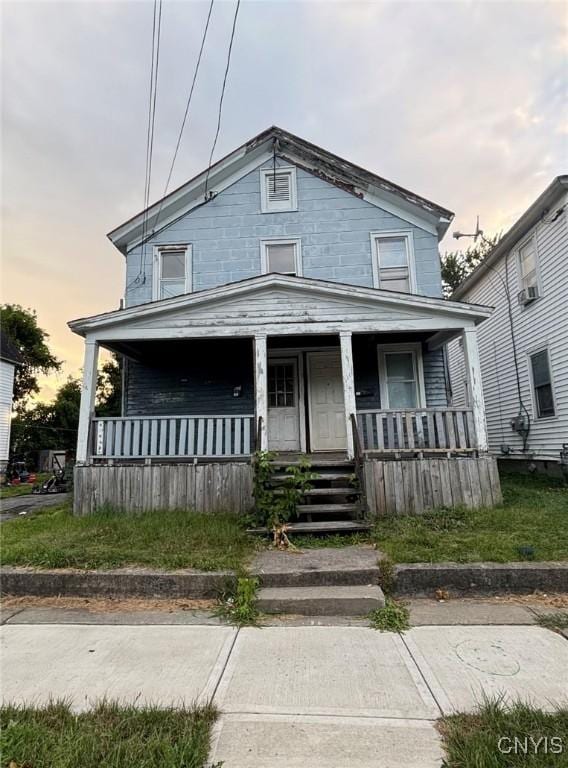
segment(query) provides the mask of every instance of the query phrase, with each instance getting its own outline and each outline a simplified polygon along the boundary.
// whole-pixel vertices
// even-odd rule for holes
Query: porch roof
[[[475,326],[491,314],[492,308],[486,306],[314,279],[270,273],[222,286],[71,321],[68,326],[77,334],[102,342],[138,339],[164,339],[267,335],[320,334],[348,331],[355,333],[425,331],[435,334],[440,344],[464,328]]]

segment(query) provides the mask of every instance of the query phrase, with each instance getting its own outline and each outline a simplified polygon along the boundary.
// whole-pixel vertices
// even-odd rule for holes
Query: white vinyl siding
[[[261,264],[263,273],[271,273],[271,272],[294,276],[302,276],[301,251],[301,240],[296,238],[294,239],[283,239],[261,240],[260,244],[261,250]]]
[[[532,388],[534,400],[535,418],[541,419],[555,416],[553,385],[547,348],[534,353],[529,355],[531,370]]]
[[[410,293],[415,292],[414,269],[414,259],[412,237],[411,232],[382,232],[380,233],[371,233],[374,283],[375,287],[388,290]]]
[[[530,313],[518,304],[513,289],[511,299],[522,400],[532,417],[527,449],[536,458],[558,460],[562,445],[568,441],[568,311],[567,255],[568,251],[568,220],[565,212],[552,222],[542,220],[528,234],[536,245],[538,279],[542,298],[531,305]],[[485,272],[461,300],[495,307],[494,314],[478,326],[478,335],[490,450],[498,455],[502,444],[508,445],[516,455],[521,455],[522,437],[511,429],[510,422],[519,412],[517,385],[507,305],[501,280],[505,280],[505,255],[494,265],[499,277],[491,269]],[[535,411],[529,355],[546,347],[554,392],[555,418],[534,418]],[[449,344],[448,353],[452,393],[452,404],[458,407],[465,404],[463,358],[456,339]],[[521,283],[520,261],[518,257],[519,245],[514,245],[507,257],[508,284],[513,288]],[[555,205],[555,210],[568,203],[568,195],[564,193]]]
[[[192,291],[192,269],[191,246],[187,245],[179,246],[172,246],[155,247],[154,254],[153,281],[153,300],[166,299]]]
[[[295,167],[276,167],[276,169],[261,169],[260,181],[261,185],[261,212],[266,213],[288,211],[293,211],[297,209],[297,190],[296,171]]]
[[[1,359],[0,364],[0,462],[6,462],[9,457],[9,449],[13,392],[14,374],[15,369],[14,365]]]

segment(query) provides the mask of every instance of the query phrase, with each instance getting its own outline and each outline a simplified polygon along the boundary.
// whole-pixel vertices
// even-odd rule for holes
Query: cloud
[[[456,211],[455,229],[470,230],[478,213],[486,233],[508,227],[563,167],[567,154],[566,70],[567,20],[563,2],[249,2],[241,5],[218,150],[218,157],[275,123]],[[3,299],[37,308],[40,321],[50,332],[56,353],[67,361],[65,372],[78,373],[82,359],[82,341],[67,330],[67,319],[117,307],[124,286],[124,259],[106,239],[105,233],[142,207],[152,5],[148,2],[91,2],[4,3],[3,10]],[[207,2],[164,2],[152,199],[163,191],[208,8]],[[202,69],[172,183],[179,184],[205,166],[211,146],[234,4],[215,3]],[[441,248],[455,245],[448,237]]]

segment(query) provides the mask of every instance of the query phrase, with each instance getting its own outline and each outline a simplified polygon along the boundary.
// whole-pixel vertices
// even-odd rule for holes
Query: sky
[[[271,125],[276,124],[457,213],[440,250],[455,249],[452,230],[473,231],[477,214],[487,235],[508,228],[554,178],[568,167],[568,7],[565,2],[435,1],[317,2],[243,0],[240,8],[216,159]],[[1,300],[36,309],[40,325],[48,331],[53,352],[64,362],[60,374],[42,379],[41,399],[50,399],[67,376],[80,374],[84,343],[66,327],[70,319],[117,308],[124,289],[124,259],[105,234],[142,208],[153,5],[150,1],[5,2],[1,4],[2,65],[1,172],[2,184]],[[151,201],[161,198],[182,118],[209,4],[198,1],[163,0]],[[218,104],[235,2],[215,0],[201,69],[172,182],[172,189],[206,167],[216,126]]]

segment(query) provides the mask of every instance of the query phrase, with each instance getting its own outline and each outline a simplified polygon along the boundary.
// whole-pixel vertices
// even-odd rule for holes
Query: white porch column
[[[258,419],[262,416],[262,423],[259,438],[259,445],[256,446],[256,450],[266,450],[268,447],[267,432],[268,412],[268,397],[267,392],[268,388],[267,375],[267,337],[265,334],[255,335],[254,341],[255,359],[255,387],[256,409],[256,426],[258,426]]]
[[[353,458],[354,454],[354,449],[353,434],[350,416],[352,414],[356,415],[356,402],[354,380],[354,372],[352,350],[352,333],[349,331],[340,331],[340,338],[341,356],[344,397],[347,438],[347,450],[348,458]]]
[[[473,420],[476,433],[478,451],[484,452],[488,451],[488,443],[483,390],[476,327],[463,329],[462,336],[464,363],[467,377],[470,405],[473,411]]]
[[[85,348],[82,387],[78,431],[76,458],[76,462],[83,464],[89,460],[89,432],[91,419],[94,414],[97,379],[98,354],[99,346],[96,341],[85,339]]]

